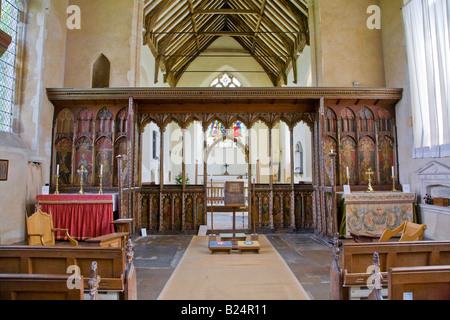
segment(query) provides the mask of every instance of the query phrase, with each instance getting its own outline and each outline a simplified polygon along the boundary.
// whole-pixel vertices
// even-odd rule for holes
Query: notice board
[[[225,206],[245,206],[245,197],[244,182],[240,181],[227,181],[226,183],[225,181],[224,194],[224,198]]]

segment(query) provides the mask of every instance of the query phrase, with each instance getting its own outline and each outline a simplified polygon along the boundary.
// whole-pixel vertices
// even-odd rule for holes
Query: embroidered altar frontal
[[[346,235],[349,236],[351,231],[356,232],[363,232],[376,235],[381,235],[386,228],[393,229],[397,227],[404,221],[414,222],[415,218],[414,213],[414,208],[416,195],[413,193],[375,192],[377,193],[353,193],[345,195],[345,208],[346,230]]]

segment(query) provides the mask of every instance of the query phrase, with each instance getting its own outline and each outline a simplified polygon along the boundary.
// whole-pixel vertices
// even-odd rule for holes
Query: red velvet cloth
[[[114,232],[114,227],[111,223],[113,220],[113,195],[95,195],[66,194],[62,195],[37,195],[37,203],[41,206],[41,210],[52,215],[54,228],[61,228],[68,229],[70,235],[77,240],[85,240],[89,238],[100,236]],[[63,232],[56,232],[56,240],[67,240]]]

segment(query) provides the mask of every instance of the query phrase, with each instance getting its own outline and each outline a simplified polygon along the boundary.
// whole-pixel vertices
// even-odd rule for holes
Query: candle
[[[104,174],[103,173],[103,165],[101,165],[100,171],[100,175]]]
[[[57,164],[56,176],[57,175],[59,175],[59,164]]]
[[[333,153],[333,150],[332,147],[330,153]]]
[[[346,167],[347,178],[349,178],[349,169],[350,168]]]
[[[394,166],[391,167],[392,175],[393,177],[394,175]]]

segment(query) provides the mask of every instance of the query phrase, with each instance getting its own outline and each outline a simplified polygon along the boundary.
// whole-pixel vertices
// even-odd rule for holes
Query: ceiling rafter
[[[308,15],[307,0],[145,0],[144,5],[144,43],[148,45],[156,60],[155,83],[160,69],[164,73],[164,78],[171,86],[175,86],[188,67],[200,54],[204,53],[213,42],[220,37],[225,36],[233,37],[243,48],[247,53],[257,61],[275,86],[286,84],[287,80],[287,75],[293,68],[294,72],[294,82],[297,81],[297,69],[296,62],[299,54],[309,42]]]

